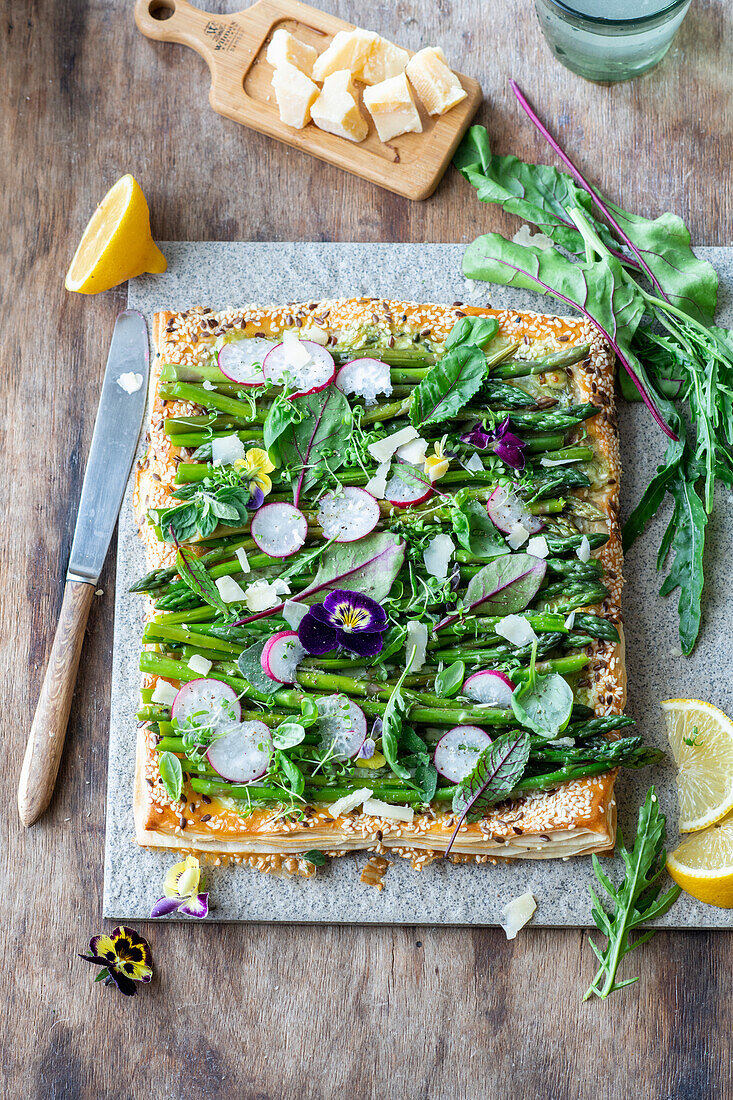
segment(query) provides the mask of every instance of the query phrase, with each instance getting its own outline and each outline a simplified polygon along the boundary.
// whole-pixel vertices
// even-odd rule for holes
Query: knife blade
[[[110,347],[77,516],[61,610],[48,665],[27,744],[18,790],[18,808],[23,825],[29,826],[39,818],[50,802],[61,758],[86,623],[96,586],[116,523],[140,433],[146,403],[149,368],[149,350],[145,320],[139,312],[127,310],[118,315]]]

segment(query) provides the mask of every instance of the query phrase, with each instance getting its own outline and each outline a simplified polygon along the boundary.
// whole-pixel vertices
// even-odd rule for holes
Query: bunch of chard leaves
[[[628,548],[668,497],[673,510],[658,553],[658,569],[669,568],[660,593],[666,596],[679,588],[679,634],[683,653],[690,654],[700,631],[705,530],[714,502],[715,483],[733,486],[733,338],[730,332],[712,325],[719,283],[712,265],[694,256],[685,224],[669,212],[653,220],[629,213],[604,198],[581,174],[545,128],[513,81],[512,87],[522,107],[565,164],[569,172],[492,154],[485,128],[473,126],[456,153],[455,165],[476,189],[480,201],[493,203],[533,224],[560,249],[516,244],[494,233],[479,237],[466,251],[462,268],[466,276],[552,295],[585,315],[608,341],[616,354],[624,396],[643,400],[670,439],[663,461],[625,526],[624,545]]]

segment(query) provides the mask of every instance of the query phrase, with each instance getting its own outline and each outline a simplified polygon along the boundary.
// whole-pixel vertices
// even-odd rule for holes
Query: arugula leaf
[[[529,678],[514,689],[511,700],[512,710],[519,723],[524,727],[543,737],[554,738],[568,725],[574,704],[573,692],[564,677],[557,672],[542,676],[536,672],[537,642],[532,647]]]
[[[266,638],[254,643],[242,652],[237,659],[237,664],[244,679],[257,691],[267,695],[272,695],[282,687],[280,683],[273,680],[263,671],[261,660],[261,656],[268,639]]]
[[[523,553],[517,553],[494,559],[476,573],[469,581],[462,610],[446,617],[435,628],[436,632],[459,619],[462,613],[471,612],[480,607],[485,615],[506,615],[524,610],[538,592],[546,572],[545,560]]]
[[[414,390],[410,410],[410,420],[414,428],[440,422],[453,418],[480,388],[488,372],[486,357],[478,347],[472,344],[463,344],[455,347],[444,355],[429,371]]]
[[[180,800],[182,788],[183,777],[181,761],[175,754],[166,751],[160,754],[159,761],[159,772],[166,792],[171,800],[175,802]]]
[[[352,430],[352,415],[349,403],[344,394],[334,386],[329,386],[323,390],[294,399],[289,403],[294,406],[297,418],[284,425],[276,438],[278,451],[282,464],[292,470],[300,472],[294,491],[294,505],[298,505],[301,493],[315,487],[325,472],[338,470],[345,461]]]
[[[183,581],[198,597],[221,613],[227,618],[231,618],[232,610],[222,599],[216,585],[209,575],[205,566],[192,550],[186,547],[179,547],[176,556],[176,566]]]
[[[461,344],[472,344],[482,349],[496,334],[499,329],[499,322],[493,317],[466,316],[459,319],[452,328],[445,341],[444,346],[445,351],[449,351],[454,347]]]
[[[680,591],[678,606],[680,644],[684,655],[690,655],[699,632],[701,619],[701,598],[703,586],[703,556],[706,526],[708,516],[693,481],[688,480],[678,472],[667,487],[674,500],[674,511],[662,543],[659,562],[663,563],[671,552],[674,556],[672,566],[660,589],[660,594],[665,597],[679,587]]]
[[[451,522],[456,537],[460,543],[472,556],[487,559],[509,554],[510,550],[505,540],[488,515],[485,506],[474,500],[460,501],[460,490],[451,500]]]
[[[588,886],[593,902],[592,915],[597,927],[608,939],[602,952],[591,939],[590,944],[600,963],[599,969],[584,996],[584,1001],[595,995],[604,1000],[610,993],[636,982],[638,977],[616,982],[618,968],[625,955],[649,940],[654,933],[652,928],[630,943],[629,935],[641,925],[666,913],[682,892],[676,884],[660,896],[666,855],[664,848],[666,821],[660,812],[655,789],[652,785],[639,812],[636,839],[631,853],[625,847],[619,830],[618,854],[623,861],[625,869],[624,879],[617,888],[603,871],[596,855],[592,856],[595,875],[614,905],[610,915],[604,909],[594,889]]]
[[[465,663],[459,659],[454,662],[438,672],[435,678],[434,686],[436,694],[445,698],[449,698],[456,695],[460,689],[465,678]]]
[[[452,803],[453,812],[460,815],[445,853],[447,857],[461,825],[469,813],[481,814],[493,804],[507,797],[521,779],[529,759],[530,737],[526,731],[512,731],[495,738],[479,756],[474,767],[467,777],[457,784]]]

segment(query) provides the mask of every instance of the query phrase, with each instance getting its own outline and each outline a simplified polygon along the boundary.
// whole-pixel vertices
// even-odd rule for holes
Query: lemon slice
[[[705,828],[720,820],[733,809],[733,724],[723,712],[713,705],[698,700],[672,699],[661,703],[665,717],[670,745],[678,769],[677,780],[680,818],[679,827],[683,833]]]
[[[151,237],[148,205],[140,186],[132,176],[128,174],[119,179],[101,201],[86,228],[69,268],[65,282],[66,289],[85,294],[94,294],[118,285],[145,272],[160,273],[167,269],[167,261]]]
[[[667,858],[667,868],[671,876],[688,894],[705,903],[724,908],[733,908],[733,813],[721,821],[685,839]]]

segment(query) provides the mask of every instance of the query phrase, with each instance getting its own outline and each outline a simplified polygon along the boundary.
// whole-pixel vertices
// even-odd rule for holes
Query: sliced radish
[[[497,708],[506,709],[511,707],[512,693],[515,687],[513,681],[501,671],[495,670],[482,670],[468,677],[463,683],[462,694],[470,700]]]
[[[280,631],[272,636],[266,643],[261,654],[261,664],[264,672],[269,678],[282,683],[294,683],[297,666],[307,652],[299,642],[297,633],[292,631]]]
[[[277,383],[283,382],[286,374],[297,389],[289,396],[298,397],[322,390],[333,381],[336,370],[333,358],[326,349],[313,341],[301,340],[286,333],[282,342],[274,347],[267,355],[263,364],[264,375],[267,380]]]
[[[385,493],[385,499],[395,507],[407,507],[424,502],[432,495],[433,489],[422,468],[406,464],[395,466],[393,475],[386,484]]]
[[[335,380],[335,386],[345,394],[353,394],[364,399],[367,404],[374,404],[378,395],[383,394],[388,397],[392,394],[392,388],[389,365],[379,360],[371,358],[360,358],[347,363],[339,370]]]
[[[226,343],[222,346],[218,354],[218,365],[223,374],[230,379],[244,386],[264,386],[265,379],[263,368],[264,359],[275,346],[274,342],[260,337],[254,337]]]
[[[328,759],[334,761],[344,761],[356,756],[364,743],[367,732],[367,720],[363,711],[354,702],[344,695],[338,694],[316,698],[316,703],[319,715],[318,727],[321,738],[319,748],[328,754]]]
[[[214,678],[198,678],[183,685],[177,693],[172,705],[171,716],[179,722],[190,719],[199,719],[201,724],[211,725],[214,729],[239,723],[241,716],[241,709],[237,694],[232,687]]]
[[[380,510],[376,499],[363,489],[355,487],[345,487],[340,496],[330,492],[321,499],[317,518],[325,537],[341,544],[356,541],[366,536],[377,526],[380,518]]]
[[[517,525],[521,525],[529,535],[536,534],[544,527],[544,521],[533,515],[525,509],[521,501],[514,491],[503,486],[498,486],[489,496],[487,504],[487,511],[492,521],[499,530],[506,534],[510,534]]]
[[[461,725],[453,728],[441,738],[436,747],[434,758],[435,767],[440,774],[451,781],[456,783],[461,781],[473,770],[479,754],[491,744],[491,738],[479,726]]]
[[[205,755],[212,768],[224,779],[238,783],[248,783],[263,776],[267,770],[272,756],[272,741],[269,728],[262,721],[248,721],[236,725],[213,743]]]
[[[271,557],[284,558],[290,556],[302,547],[305,542],[307,534],[307,520],[301,511],[289,503],[277,502],[262,506],[254,515],[251,522],[250,531],[251,536],[260,550]]]

